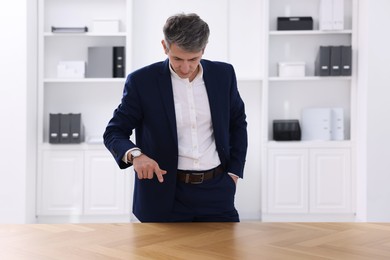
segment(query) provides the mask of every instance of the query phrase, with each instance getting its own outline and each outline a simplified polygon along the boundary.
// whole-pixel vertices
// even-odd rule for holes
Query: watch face
[[[141,155],[141,151],[139,150],[134,150],[136,151],[132,151],[131,154],[133,157],[137,157]]]

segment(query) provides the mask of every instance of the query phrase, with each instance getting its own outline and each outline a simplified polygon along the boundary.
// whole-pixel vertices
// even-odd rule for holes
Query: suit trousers
[[[170,220],[173,222],[239,222],[239,215],[234,205],[234,201],[236,189],[236,184],[230,175],[224,172],[209,180],[207,180],[200,184],[193,184],[177,181],[174,206]]]

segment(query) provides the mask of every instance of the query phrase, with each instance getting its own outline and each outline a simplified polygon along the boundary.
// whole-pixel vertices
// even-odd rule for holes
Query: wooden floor
[[[240,223],[226,223],[148,224],[142,223],[120,224],[54,224],[0,225],[0,259],[10,260],[15,259],[41,260],[64,259],[70,260],[85,259],[194,259],[200,260],[213,259],[264,259],[268,260],[277,259],[289,260],[296,259],[302,260],[329,259],[373,260],[390,259],[390,224],[372,223],[278,223],[242,222]]]

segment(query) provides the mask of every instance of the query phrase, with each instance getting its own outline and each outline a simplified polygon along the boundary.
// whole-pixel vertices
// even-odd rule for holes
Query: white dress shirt
[[[217,151],[213,131],[209,102],[205,85],[203,78],[203,69],[200,63],[197,76],[191,82],[187,79],[180,78],[170,66],[173,91],[176,119],[178,142],[178,169],[183,170],[208,170],[216,167],[221,163]]]

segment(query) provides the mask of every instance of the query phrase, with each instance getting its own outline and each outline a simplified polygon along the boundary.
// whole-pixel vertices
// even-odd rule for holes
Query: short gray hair
[[[164,35],[166,44],[169,49],[171,44],[175,44],[179,47],[186,51],[193,52],[197,52],[203,50],[207,45],[210,32],[208,24],[201,19],[197,14],[193,13],[186,14],[182,13],[171,16],[168,18],[163,28]]]

